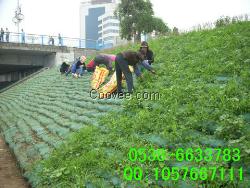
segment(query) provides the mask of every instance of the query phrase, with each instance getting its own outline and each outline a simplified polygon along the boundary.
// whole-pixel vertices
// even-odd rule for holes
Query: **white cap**
[[[86,56],[81,56],[80,59],[81,62],[85,62],[86,58]]]

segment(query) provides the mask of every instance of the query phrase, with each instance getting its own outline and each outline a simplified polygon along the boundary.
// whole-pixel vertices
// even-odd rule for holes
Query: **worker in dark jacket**
[[[145,56],[145,60],[147,60],[149,65],[151,65],[154,61],[154,55],[153,51],[149,49],[148,43],[145,41],[144,40],[141,44],[140,50],[143,51],[146,57]]]
[[[143,52],[141,51],[137,52],[133,51],[125,51],[116,55],[115,64],[116,75],[117,81],[117,92],[120,93],[122,92],[122,84],[121,86],[122,80],[122,73],[124,74],[126,81],[129,93],[132,93],[133,87],[133,79],[132,74],[129,68],[129,65],[133,66],[136,76],[141,76],[141,72],[138,69],[138,63],[142,62],[143,61],[145,57]],[[155,73],[153,69],[149,70],[153,73]]]
[[[60,68],[61,75],[62,74],[67,73],[69,69],[70,65],[66,62],[63,62]]]

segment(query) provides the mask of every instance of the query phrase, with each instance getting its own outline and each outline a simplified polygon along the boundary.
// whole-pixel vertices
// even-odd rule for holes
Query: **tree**
[[[115,15],[119,18],[120,22],[121,33],[121,38],[124,38],[128,40],[131,40],[133,36],[136,36],[136,40],[140,41],[141,37],[141,33],[149,33],[153,31],[154,30],[159,30],[160,32],[165,31],[166,27],[164,27],[164,25],[166,26],[162,20],[154,17],[154,11],[153,13],[152,3],[148,0],[121,0],[121,2],[115,12]]]
[[[173,33],[174,35],[178,35],[179,33],[179,31],[177,27],[174,27],[173,29]]]
[[[231,18],[227,16],[226,17],[222,17],[217,20],[216,19],[215,25],[216,27],[220,27],[228,25],[231,23]]]
[[[159,34],[165,34],[170,31],[170,30],[166,24],[165,24],[161,18],[159,18],[155,17],[153,21],[154,22],[153,26],[155,31]]]

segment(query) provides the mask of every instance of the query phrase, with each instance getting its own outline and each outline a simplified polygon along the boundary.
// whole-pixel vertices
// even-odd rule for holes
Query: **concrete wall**
[[[74,48],[74,59],[83,55],[88,56],[86,57],[90,56],[94,56],[97,52],[96,50],[86,49],[84,49]]]
[[[96,54],[96,50],[92,49],[82,49],[69,47],[47,46],[40,45],[36,44],[29,44],[9,43],[0,43],[0,65],[3,64],[7,64],[16,65],[14,64],[23,65],[48,66],[59,65],[64,61],[74,61],[74,59],[82,55],[89,56],[95,54]]]
[[[28,69],[26,70],[13,72],[9,73],[1,74],[0,77],[0,84],[1,86],[1,82],[14,82],[19,80],[39,70],[40,69],[42,68],[40,67],[33,67],[35,68]]]
[[[45,56],[43,55],[37,55],[29,54],[31,55],[25,54],[12,54],[8,53],[10,54],[0,54],[0,66],[1,64],[18,65],[27,65],[40,66],[44,66],[45,62]]]
[[[94,56],[97,52],[96,50],[88,49],[71,48],[69,52],[68,53],[64,53],[58,52],[56,54],[52,54],[47,56],[46,57],[45,61],[47,62],[46,66],[57,65],[55,66],[60,66],[62,62],[66,61],[68,62],[72,62],[77,58],[83,55],[87,57],[90,56]]]
[[[59,52],[66,53],[70,52],[70,48],[65,46],[60,47],[58,46],[46,45],[34,44],[12,43],[8,43],[4,42],[6,43],[0,43],[0,51],[6,50],[10,51],[11,50],[20,51],[35,52],[48,53]]]
[[[96,50],[92,49],[83,49],[68,47],[49,46],[45,46],[34,44],[28,44],[6,43],[0,43],[0,84],[4,82],[11,82],[16,81],[37,70],[43,67],[51,67],[55,65],[60,66],[63,61],[73,62],[75,58],[79,57],[83,55],[88,56],[96,54]]]
[[[73,50],[69,53],[63,53],[57,52],[55,58],[54,62],[56,63],[54,64],[58,66],[61,65],[63,61],[69,62],[74,61],[75,57],[74,56],[74,52]]]

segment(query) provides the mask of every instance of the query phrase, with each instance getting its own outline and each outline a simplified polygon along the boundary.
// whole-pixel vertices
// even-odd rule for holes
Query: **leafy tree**
[[[174,35],[178,35],[179,33],[179,31],[177,27],[174,27],[173,29],[173,33]]]
[[[166,24],[165,24],[161,18],[159,18],[155,17],[153,21],[154,23],[154,29],[157,33],[158,34],[164,34],[170,31],[170,30]]]
[[[140,40],[141,34],[142,33],[149,33],[153,31],[154,30],[156,30],[162,33],[166,31],[167,31],[167,27],[161,19],[157,18],[154,17],[154,11],[153,13],[152,3],[148,0],[121,0],[121,2],[115,12],[115,15],[119,18],[120,22],[121,33],[120,33],[122,38],[126,38],[127,40],[131,40],[132,36],[136,36],[136,40]]]
[[[220,27],[228,25],[231,23],[231,18],[227,16],[226,17],[222,17],[217,20],[216,19],[215,25],[216,27]],[[234,22],[236,21],[234,20],[233,20]]]

